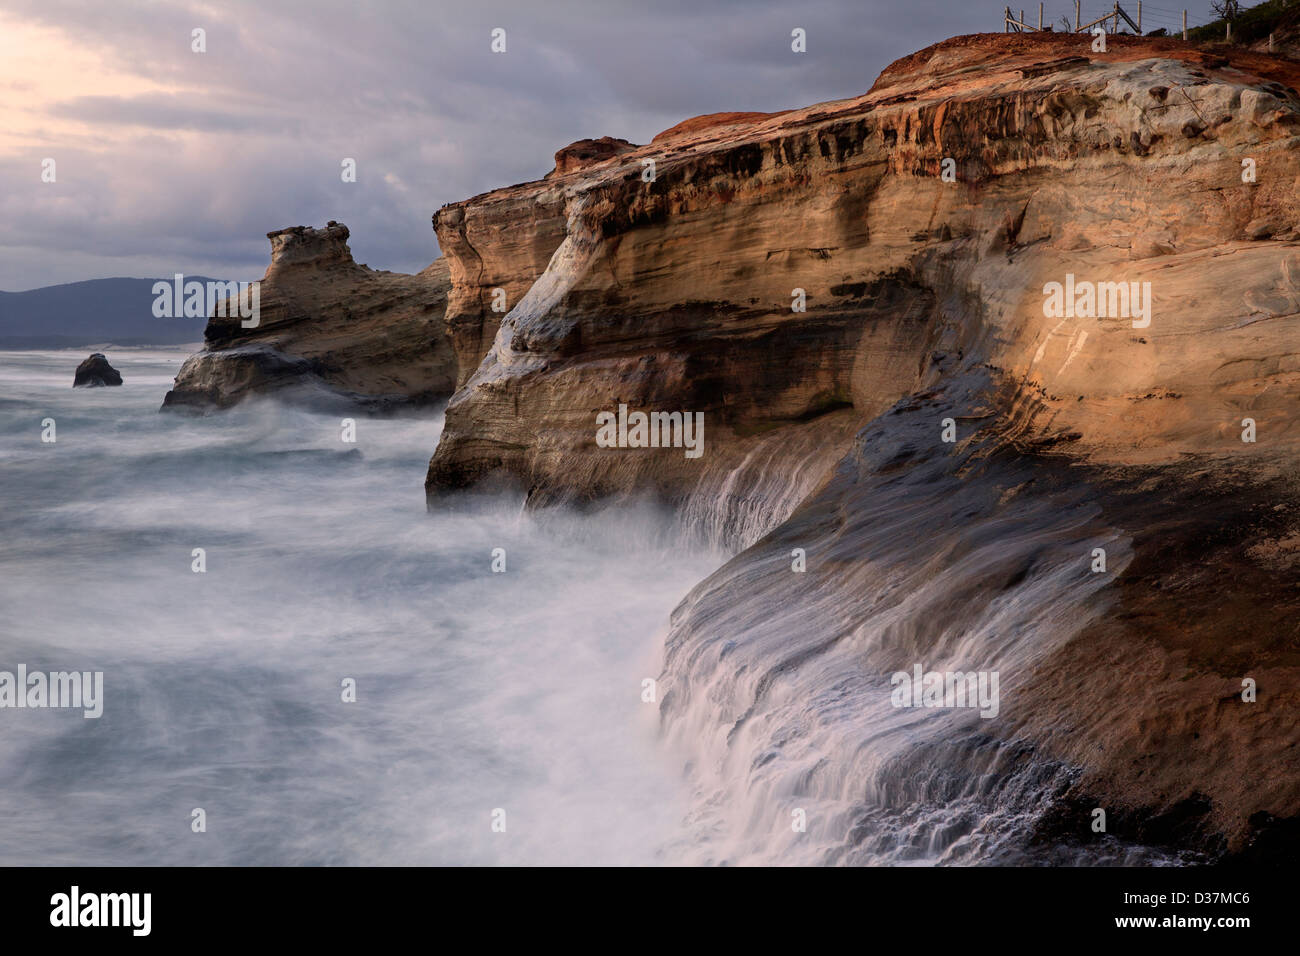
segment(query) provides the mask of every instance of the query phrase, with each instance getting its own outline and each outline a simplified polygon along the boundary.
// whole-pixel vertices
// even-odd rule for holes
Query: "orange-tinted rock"
[[[709,130],[716,130],[721,127],[730,127],[745,126],[781,115],[787,110],[773,113],[757,112],[722,112],[702,115],[685,120],[658,134],[652,140],[652,145]]]
[[[563,175],[612,158],[637,147],[626,140],[606,136],[599,139],[584,139],[571,144],[556,152],[554,174]]]
[[[823,413],[850,411],[860,423],[939,375],[935,351],[989,364],[1019,384],[1028,428],[1077,435],[1076,452],[1113,462],[1171,460],[1204,448],[1207,421],[1225,438],[1249,409],[1273,421],[1272,442],[1300,440],[1285,387],[1299,373],[1288,364],[1258,358],[1265,328],[1273,347],[1299,334],[1283,319],[1295,310],[1299,104],[1288,88],[1263,76],[1286,72],[1269,58],[1243,52],[1216,68],[1177,41],[1113,38],[1108,55],[1092,54],[1083,37],[997,35],[948,41],[894,64],[865,96],[730,124],[702,123],[598,165],[493,192],[441,209],[434,222],[452,274],[448,318],[464,370],[481,350],[488,356],[454,398],[430,474],[431,491],[504,468],[537,494],[629,490],[645,481],[673,495],[689,495],[712,465],[726,473],[783,430],[820,429]],[[617,404],[705,411],[714,451],[702,465],[659,455],[617,455],[594,446],[594,414]],[[1152,326],[1137,330],[1128,319],[1046,317],[1044,287],[1069,275],[1086,282],[1151,283]],[[1241,181],[1245,157],[1266,171],[1251,184]],[[791,311],[797,288],[806,294],[807,312]],[[644,182],[642,159],[655,160],[655,179]],[[499,288],[509,315],[491,309]]]
[[[1109,805],[1135,839],[1243,850],[1264,820],[1299,814],[1300,662],[1294,547],[1300,503],[1292,483],[1300,448],[1300,75],[1295,62],[1250,51],[1200,51],[1176,40],[1111,37],[1107,54],[1092,53],[1089,36],[996,34],[956,38],[895,62],[866,95],[777,114],[691,121],[615,157],[445,207],[434,219],[452,281],[447,313],[463,371],[426,479],[431,496],[493,477],[514,480],[535,502],[653,493],[713,539],[747,549],[696,591],[675,616],[666,679],[689,689],[721,658],[699,649],[727,626],[742,627],[747,602],[770,600],[771,622],[735,638],[791,640],[791,656],[858,640],[898,640],[903,655],[949,653],[978,622],[993,654],[1003,637],[1021,640],[1010,679],[1029,689],[1001,723],[977,728],[999,759],[1055,760],[1074,784],[1061,805]],[[596,416],[619,408],[704,413],[705,454],[692,460],[675,448],[602,448]],[[1053,311],[1053,285],[1101,292],[1115,307]],[[755,682],[738,681],[723,716],[756,709]],[[1112,578],[1088,577],[1093,541],[1112,547]],[[793,546],[822,562],[817,579],[788,573]],[[1251,706],[1240,704],[1241,679],[1254,675],[1274,690]],[[934,579],[953,582],[908,611],[906,601]],[[774,671],[787,699],[812,691]],[[491,310],[494,289],[505,289],[506,314]],[[698,727],[698,734],[729,741],[726,728]],[[1263,438],[1242,441],[1247,419]],[[958,440],[940,443],[948,417]],[[883,608],[896,624],[876,633]],[[916,496],[890,498],[908,480]]]

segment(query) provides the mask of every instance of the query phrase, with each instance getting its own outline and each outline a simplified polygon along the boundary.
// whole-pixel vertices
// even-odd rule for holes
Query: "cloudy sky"
[[[890,61],[954,34],[1000,31],[1003,0],[513,0],[379,0],[345,3],[328,0],[164,0],[0,0],[0,289],[15,291],[89,278],[190,273],[253,280],[266,269],[269,230],[336,219],[350,225],[355,258],[375,268],[417,271],[438,255],[429,217],[441,204],[546,174],[555,150],[579,138],[612,135],[640,143],[688,116],[720,111],[772,111],[861,94]],[[1144,4],[1144,29],[1177,23],[1182,0]],[[1047,0],[1046,19],[1073,14],[1073,0]],[[1209,20],[1209,0],[1187,0],[1192,24]],[[792,54],[789,35],[796,26],[807,31],[807,54]],[[1083,0],[1085,19],[1101,15],[1112,0]],[[491,52],[491,31],[506,29],[506,53]],[[343,183],[342,159],[356,159],[357,182]],[[206,31],[206,53],[192,51],[192,31]],[[45,159],[54,159],[55,183],[41,182]]]

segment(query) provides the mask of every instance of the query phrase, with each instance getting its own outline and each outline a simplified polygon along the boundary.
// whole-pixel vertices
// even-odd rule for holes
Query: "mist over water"
[[[672,607],[722,560],[720,555],[682,549],[660,536],[664,516],[650,510],[525,514],[517,500],[473,499],[427,514],[422,481],[442,418],[357,419],[356,445],[341,442],[340,418],[265,402],[202,418],[156,412],[186,352],[181,350],[110,351],[126,383],[121,388],[71,389],[80,352],[0,353],[0,669],[104,671],[104,714],[96,721],[75,710],[0,709],[0,864],[451,864],[668,862],[688,811],[680,768],[660,746],[657,707],[641,702],[641,680],[659,675],[664,634]],[[41,444],[41,420],[56,419],[57,443]],[[356,679],[358,702],[341,702],[341,680]],[[491,573],[491,551],[506,549],[507,573]],[[191,833],[191,810],[206,810],[207,833]],[[206,549],[207,573],[191,571],[193,548]],[[490,831],[495,808],[506,810],[507,833]]]
[[[846,509],[818,498],[735,560],[697,544],[744,491],[743,538],[751,540],[786,517],[803,491],[770,462],[678,516],[624,502],[595,513],[525,512],[517,498],[466,495],[427,512],[422,484],[442,416],[356,420],[356,444],[342,442],[342,417],[263,401],[204,417],[157,413],[184,350],[117,350],[108,355],[126,381],[121,388],[71,389],[80,352],[0,353],[0,671],[103,671],[103,717],[87,720],[80,709],[0,709],[0,864],[793,864],[1166,863],[1178,858],[1110,840],[1031,846],[1034,824],[1072,773],[996,735],[977,712],[893,707],[890,673],[913,668],[1001,673],[1001,714],[1013,714],[1034,665],[1105,608],[1091,596],[1102,583],[1075,559],[1102,544],[1120,568],[1131,554],[1084,491],[1029,495],[1033,466],[997,457],[953,484],[950,460],[923,439],[936,416],[925,409],[878,418],[856,440],[875,471]],[[659,704],[641,702],[644,678],[658,678]],[[808,549],[807,572],[791,573],[792,549]],[[44,418],[56,419],[57,442],[40,442]],[[191,832],[193,809],[206,811],[207,833]],[[506,573],[491,572],[494,548],[506,550]],[[193,549],[206,549],[206,573],[192,572]],[[341,700],[343,679],[356,680],[357,702]],[[495,810],[505,810],[506,833],[491,830]],[[806,832],[791,827],[793,810],[806,814]],[[859,481],[842,466],[834,482]]]

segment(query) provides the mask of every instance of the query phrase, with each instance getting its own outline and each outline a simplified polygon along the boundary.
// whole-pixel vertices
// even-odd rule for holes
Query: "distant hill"
[[[154,282],[163,280],[132,278],[107,278],[52,286],[21,292],[0,292],[0,349],[37,349],[82,347],[92,345],[169,345],[195,343],[202,341],[206,318],[157,318],[152,314]],[[186,275],[186,280],[211,281],[206,277]]]

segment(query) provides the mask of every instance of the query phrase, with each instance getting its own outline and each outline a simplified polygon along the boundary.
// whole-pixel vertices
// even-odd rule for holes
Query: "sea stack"
[[[73,387],[122,386],[122,378],[120,373],[110,365],[105,355],[97,352],[92,354],[78,366],[75,372]]]
[[[205,331],[204,349],[185,362],[164,402],[164,409],[199,411],[228,407],[251,397],[275,394],[278,398],[302,404],[340,403],[378,410],[394,406],[427,404],[449,397],[461,374],[443,319],[448,287],[447,266],[440,258],[416,275],[373,270],[354,262],[348,243],[349,227],[332,220],[322,228],[296,226],[270,232],[271,262],[259,286],[259,316],[250,323],[223,307],[211,316]],[[482,355],[462,374],[467,378]]]

